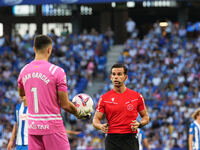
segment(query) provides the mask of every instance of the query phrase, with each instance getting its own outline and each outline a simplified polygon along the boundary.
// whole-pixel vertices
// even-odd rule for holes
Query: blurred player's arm
[[[189,146],[189,150],[192,150],[192,144],[193,138],[193,134],[189,134],[188,142]]]
[[[25,96],[25,94],[24,89],[23,89],[19,87],[18,88],[18,92],[21,99],[23,99],[21,98]]]
[[[148,144],[148,139],[146,138],[144,138],[143,142],[145,147],[146,147],[147,150],[150,150],[149,143]]]
[[[105,133],[109,132],[108,131],[108,124],[107,123],[101,124],[101,121],[103,117],[103,113],[96,111],[93,119],[93,125],[96,129],[100,130]]]
[[[66,130],[67,135],[68,134],[77,135],[81,133],[81,131],[78,131]]]
[[[12,133],[11,137],[7,146],[7,150],[12,150],[12,146],[13,147],[16,136],[17,132],[17,122],[16,122],[13,127],[12,132]]]

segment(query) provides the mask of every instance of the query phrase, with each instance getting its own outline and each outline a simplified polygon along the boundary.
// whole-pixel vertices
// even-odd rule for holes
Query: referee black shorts
[[[105,143],[105,150],[139,150],[139,145],[138,141],[137,134],[109,134],[106,136]]]

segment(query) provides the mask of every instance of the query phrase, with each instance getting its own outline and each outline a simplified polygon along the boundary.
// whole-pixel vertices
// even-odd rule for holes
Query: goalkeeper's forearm
[[[78,112],[78,110],[73,103],[69,101],[69,105],[68,103],[69,106],[64,110],[71,113],[76,116],[77,116]]]
[[[61,106],[64,110],[71,113],[75,115],[79,112],[78,111],[74,104],[69,100],[67,92],[58,91],[58,95],[60,100]]]

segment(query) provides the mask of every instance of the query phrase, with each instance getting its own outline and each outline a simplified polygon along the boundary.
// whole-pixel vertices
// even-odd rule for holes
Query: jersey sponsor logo
[[[49,125],[37,125],[33,122],[30,124],[29,124],[28,128],[31,129],[38,129],[45,130],[49,129]]]
[[[116,102],[112,102],[114,101],[110,102],[112,101],[103,101],[106,103],[115,104],[119,104]]]
[[[134,107],[133,106],[132,104],[128,104],[127,106],[127,110],[130,111],[132,111]]]
[[[132,100],[131,100],[125,103],[126,104],[128,104],[138,100],[139,99],[134,99]]]
[[[111,102],[113,102],[115,98],[110,99],[113,101]]]

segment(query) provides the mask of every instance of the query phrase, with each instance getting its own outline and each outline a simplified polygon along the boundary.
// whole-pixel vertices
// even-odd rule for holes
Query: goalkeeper
[[[33,49],[35,53],[35,59],[24,67],[21,71],[18,78],[18,85],[19,95],[22,97],[26,95],[28,105],[28,148],[31,150],[41,149],[54,150],[58,149],[61,150],[70,150],[70,146],[62,120],[60,106],[66,111],[73,114],[78,118],[84,117],[88,114],[83,111],[84,110],[77,109],[73,103],[69,101],[68,97],[66,81],[66,75],[63,69],[55,65],[48,62],[50,56],[52,51],[52,40],[48,36],[42,35],[37,35],[34,39],[34,45]]]

